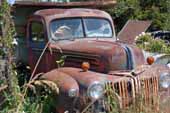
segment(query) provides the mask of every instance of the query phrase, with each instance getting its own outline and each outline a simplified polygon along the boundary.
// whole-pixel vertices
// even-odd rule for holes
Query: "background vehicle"
[[[114,25],[111,16],[107,13],[101,10],[80,8],[66,9],[53,9],[57,4],[46,3],[36,3],[34,4],[30,2],[22,3],[22,2],[15,5],[15,12],[14,12],[16,27],[18,34],[17,62],[21,62],[31,67],[31,71],[33,72],[37,62],[41,55],[40,63],[36,69],[36,73],[44,73],[41,78],[50,80],[56,82],[60,88],[61,92],[58,102],[57,111],[62,113],[66,110],[73,112],[73,107],[77,111],[81,112],[84,107],[93,101],[94,103],[90,112],[96,113],[101,112],[110,112],[108,108],[110,106],[105,103],[105,88],[106,84],[112,84],[112,89],[118,94],[117,96],[120,100],[120,107],[126,107],[137,95],[142,89],[146,92],[145,97],[146,101],[149,101],[153,95],[158,96],[158,84],[159,76],[162,76],[161,83],[167,82],[166,80],[169,76],[169,68],[161,65],[151,65],[153,62],[149,57],[146,63],[142,50],[133,45],[129,45],[127,41],[121,40],[117,41],[115,34]],[[56,62],[63,56],[66,56],[64,63],[64,67],[60,67]],[[66,8],[71,7],[77,4],[63,4]],[[169,83],[166,87],[160,83],[160,87],[169,88]],[[58,4],[61,8],[62,4]],[[31,17],[30,14],[34,14]],[[141,31],[145,29],[144,27]]]
[[[156,39],[161,39],[164,40],[168,45],[170,42],[170,31],[153,31],[155,32],[151,32],[151,35]]]

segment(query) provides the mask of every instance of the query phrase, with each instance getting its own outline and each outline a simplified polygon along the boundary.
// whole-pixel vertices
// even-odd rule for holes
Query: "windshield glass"
[[[60,39],[76,38],[84,37],[83,33],[83,29],[81,19],[63,19],[61,20],[56,20],[51,22],[50,28],[52,33],[50,34],[52,34],[52,38],[57,40]]]
[[[110,24],[108,20],[104,19],[94,18],[83,18],[85,19],[77,18],[74,18],[70,19],[63,19],[55,20],[51,22],[50,27],[51,35],[53,40],[67,39],[82,38],[86,37],[87,38],[93,38],[99,37],[104,38],[108,38],[112,37],[112,29]]]
[[[85,31],[87,37],[112,37],[112,31],[110,23],[106,20],[104,19],[94,19],[90,18],[88,19],[84,19]]]

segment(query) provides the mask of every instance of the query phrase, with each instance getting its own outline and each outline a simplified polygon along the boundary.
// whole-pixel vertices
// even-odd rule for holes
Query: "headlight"
[[[71,97],[76,97],[78,94],[78,90],[74,89],[70,89],[68,92],[68,96]]]
[[[103,96],[104,92],[104,85],[103,84],[98,82],[95,82],[89,86],[87,92],[88,96],[93,99],[95,100],[98,99]]]
[[[160,76],[160,80],[159,83],[160,81],[160,86],[163,88],[168,88],[170,85],[170,73],[165,72],[161,74]]]

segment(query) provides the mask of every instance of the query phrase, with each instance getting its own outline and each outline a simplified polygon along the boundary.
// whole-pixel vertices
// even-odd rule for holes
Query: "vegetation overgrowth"
[[[39,80],[35,79],[39,77],[35,76],[31,78],[31,79],[27,81],[23,79],[25,81],[19,81],[21,76],[20,73],[18,73],[16,69],[16,65],[14,61],[14,48],[13,41],[16,34],[12,16],[11,13],[11,6],[4,0],[0,9],[0,20],[2,32],[2,36],[0,38],[0,43],[1,47],[0,50],[1,56],[1,60],[5,61],[5,65],[4,66],[5,70],[5,74],[1,75],[5,77],[5,79],[1,79],[0,97],[2,97],[0,103],[0,112],[3,113],[43,113],[41,112],[48,113],[52,111],[50,110],[55,110],[55,108],[53,105],[53,97],[57,97],[56,96],[59,92],[58,88],[56,84],[50,81],[46,80]],[[21,86],[19,85],[20,83],[18,82],[22,82],[25,83]],[[3,87],[6,86],[8,87]]]
[[[150,33],[144,33],[143,31],[143,33],[136,37],[136,43],[138,47],[146,51],[154,53],[162,53],[169,54],[170,52],[170,47],[169,43],[166,43],[166,41],[161,39],[159,39],[152,37]]]

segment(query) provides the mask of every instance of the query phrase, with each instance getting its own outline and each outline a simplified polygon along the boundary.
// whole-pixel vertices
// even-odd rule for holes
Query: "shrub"
[[[136,40],[136,43],[138,47],[147,51],[157,53],[170,53],[170,46],[167,44],[166,44],[164,40],[160,39],[155,39],[148,33],[144,33],[140,34],[139,36],[137,36],[135,40]]]

